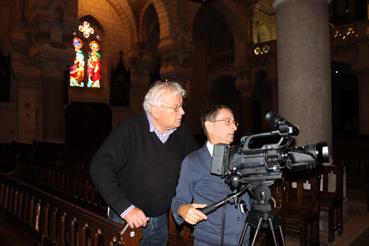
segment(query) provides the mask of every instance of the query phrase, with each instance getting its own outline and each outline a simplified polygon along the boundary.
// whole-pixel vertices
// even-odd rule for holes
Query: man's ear
[[[214,124],[212,122],[208,121],[206,121],[205,124],[206,131],[209,133],[213,132],[214,128]]]
[[[157,107],[152,107],[150,112],[151,116],[155,119],[158,119],[160,116],[160,109]]]

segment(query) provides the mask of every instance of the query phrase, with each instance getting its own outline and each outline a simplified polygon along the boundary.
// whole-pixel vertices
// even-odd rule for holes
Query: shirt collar
[[[150,132],[154,132],[156,128],[155,127],[152,120],[151,116],[147,113],[146,114],[149,124],[149,130]]]
[[[213,153],[214,145],[212,144],[208,141],[207,140],[206,145],[208,150],[211,156],[213,156]]]
[[[147,120],[149,123],[149,131],[151,132],[155,132],[157,134],[164,135],[168,135],[172,134],[176,129],[177,131],[177,128],[174,128],[167,131],[163,133],[160,133],[160,132],[155,126],[150,114],[146,113],[147,119]]]

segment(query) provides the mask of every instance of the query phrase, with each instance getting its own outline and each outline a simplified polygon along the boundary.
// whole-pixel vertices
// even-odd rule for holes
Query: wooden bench
[[[36,164],[26,163],[19,163],[17,166],[16,177],[41,189],[54,194],[73,203],[81,206],[101,215],[105,215],[107,208],[106,204],[96,191],[94,186],[88,174],[81,172],[66,171],[62,168],[52,167],[41,167]]]
[[[287,173],[284,177],[283,184],[283,194],[282,207],[280,213],[283,220],[284,233],[300,238],[300,245],[319,245],[319,208],[318,197],[320,180],[318,170],[304,170],[306,171],[294,172],[292,171]]]
[[[328,215],[328,242],[330,243],[335,240],[335,232],[337,231],[340,236],[343,231],[343,166],[336,162],[337,165],[323,165],[319,168],[321,177],[321,187],[318,198],[320,211],[325,211]]]
[[[28,231],[43,245],[55,244],[58,245],[77,245],[81,246],[86,245],[121,245],[134,246],[139,245],[139,241],[142,236],[141,230],[132,230],[129,228],[123,232],[124,227],[92,212],[70,203],[28,184],[14,178],[0,174],[0,210],[2,214],[11,218],[18,222],[24,229]]]
[[[72,173],[59,168],[47,167],[41,167],[37,165],[29,163],[19,163],[17,171],[17,178],[18,178],[39,188],[55,195],[74,204],[79,205],[102,216],[105,216],[107,208],[105,203],[96,191],[91,179],[84,173]],[[192,226],[185,224],[187,225],[177,226],[170,212],[168,215],[168,222],[169,226],[168,230],[169,236],[169,245],[193,245],[192,230]]]

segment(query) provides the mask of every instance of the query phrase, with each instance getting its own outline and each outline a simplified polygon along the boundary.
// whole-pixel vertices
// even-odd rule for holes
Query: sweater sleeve
[[[90,165],[90,176],[98,191],[107,204],[118,214],[122,214],[126,209],[132,205],[128,200],[126,196],[120,187],[118,173],[122,173],[127,163],[130,152],[129,146],[134,140],[130,133],[126,124],[122,124],[113,130],[100,147],[96,153]]]
[[[194,183],[193,176],[194,176],[191,169],[191,162],[187,156],[182,163],[182,165],[178,184],[176,190],[176,194],[174,198],[172,200],[171,207],[172,213],[174,218],[178,224],[181,224],[185,221],[178,214],[178,209],[181,205],[189,203],[191,203],[193,196],[193,181]]]

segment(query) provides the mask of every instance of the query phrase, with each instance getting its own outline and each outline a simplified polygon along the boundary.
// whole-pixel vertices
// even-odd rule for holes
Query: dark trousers
[[[146,227],[142,228],[143,233],[143,237],[140,243],[140,246],[166,246],[168,241],[168,228],[167,213],[163,213],[165,214],[155,217],[150,217]],[[125,224],[126,222],[119,216],[110,209],[108,211],[108,219],[121,224]]]

